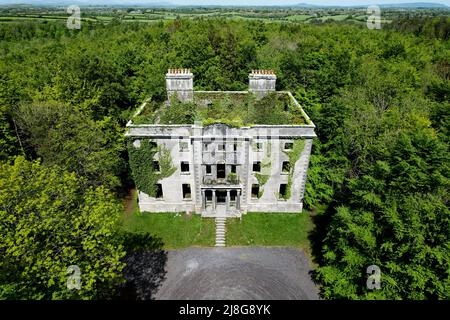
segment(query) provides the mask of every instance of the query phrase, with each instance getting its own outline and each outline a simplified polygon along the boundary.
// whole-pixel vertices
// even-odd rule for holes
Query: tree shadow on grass
[[[311,253],[311,257],[314,263],[319,267],[324,265],[323,251],[324,241],[326,236],[329,229],[330,224],[335,211],[333,204],[329,204],[324,210],[318,210],[314,208],[310,213],[312,221],[315,226],[308,234],[308,238],[310,242]],[[318,290],[318,295],[319,299],[323,297],[322,286],[323,284],[319,281],[318,276],[317,267],[313,270],[309,270],[309,274],[312,280],[316,286]]]
[[[119,299],[132,300],[148,300],[153,299],[159,287],[165,279],[166,272],[165,268],[167,260],[167,251],[162,250],[163,242],[161,238],[153,236],[147,233],[132,233],[126,232],[123,236],[123,242],[127,252],[126,256],[123,259],[126,265],[123,271],[125,282],[119,290]]]
[[[313,209],[310,214],[313,223],[315,227],[309,232],[308,237],[311,247],[312,258],[314,262],[319,265],[319,266],[323,264],[323,247],[325,238],[329,229],[329,227],[336,209],[333,202],[323,210],[318,211],[317,209]]]

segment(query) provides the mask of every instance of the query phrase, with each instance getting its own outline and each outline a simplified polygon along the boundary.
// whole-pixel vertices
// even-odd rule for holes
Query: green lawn
[[[290,246],[303,248],[308,251],[309,247],[308,232],[314,227],[308,212],[305,211],[299,214],[275,213],[249,213],[242,216],[242,219],[227,219],[227,225],[226,240],[227,246],[254,246],[258,245],[263,246]]]
[[[226,240],[227,246],[290,246],[302,248],[309,252],[308,232],[313,228],[311,219],[307,212],[297,214],[273,213],[250,213],[243,215],[242,219],[227,219]],[[203,218],[195,214],[188,216],[184,213],[139,213],[135,211],[123,219],[123,228],[128,231],[135,232],[148,232],[163,239],[165,249],[185,248],[192,246],[214,246],[215,236],[215,219]]]
[[[226,236],[226,246],[291,246],[301,248],[308,252],[310,245],[308,239],[308,233],[313,227],[313,223],[307,210],[300,213],[248,213],[243,215],[241,219],[235,218],[227,219]],[[187,215],[183,213],[140,213],[137,204],[137,193],[133,190],[127,204],[122,222],[124,230],[135,232],[147,232],[163,239],[165,249],[185,248],[192,246],[203,246],[212,247],[215,243],[215,220],[211,218],[202,218],[198,214]]]
[[[140,213],[134,212],[123,219],[123,228],[128,231],[135,232],[148,232],[153,235],[162,238],[165,249],[169,249],[184,248],[192,246],[213,246],[215,239],[215,223],[213,219],[206,219],[194,214],[189,216],[183,213],[178,214],[174,213]]]

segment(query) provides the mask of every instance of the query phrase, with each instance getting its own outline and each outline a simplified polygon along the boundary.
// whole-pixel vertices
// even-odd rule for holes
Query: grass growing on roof
[[[172,98],[169,106],[163,103],[156,106],[155,103],[150,103],[144,109],[141,114],[133,119],[134,124],[151,124],[155,123],[166,124],[192,124],[196,121],[200,121],[205,125],[216,123],[224,123],[232,127],[250,126],[256,124],[266,124],[270,125],[291,124],[301,125],[306,123],[300,108],[294,104],[286,93],[274,92],[268,94],[259,100],[252,94],[247,93],[215,92],[195,92],[193,102],[180,102],[176,98]]]

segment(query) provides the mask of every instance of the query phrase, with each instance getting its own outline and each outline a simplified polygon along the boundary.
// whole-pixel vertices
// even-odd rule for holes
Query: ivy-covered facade
[[[234,126],[220,121],[196,122],[187,124],[170,124],[133,122],[133,118],[127,125],[128,151],[133,178],[139,191],[139,207],[142,212],[194,212],[207,217],[222,216],[239,216],[244,213],[253,211],[266,212],[301,212],[307,173],[315,126],[289,91],[284,93],[289,97],[289,101],[304,118],[304,124],[260,124],[241,126]],[[188,69],[171,69],[166,76],[168,98],[165,108],[172,108],[174,99],[189,104],[197,92],[193,90],[193,76]],[[255,70],[249,76],[249,91],[235,93],[241,95],[248,94],[261,101],[268,95],[275,91],[276,76],[271,71]],[[145,104],[136,112],[135,119],[143,111]],[[213,98],[217,91],[207,95]],[[228,96],[234,92],[227,92]]]

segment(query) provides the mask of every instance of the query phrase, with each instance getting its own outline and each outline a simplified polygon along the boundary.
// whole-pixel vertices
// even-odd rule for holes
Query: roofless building
[[[194,91],[194,77],[190,69],[169,69],[166,78],[167,100],[161,103],[146,101],[127,125],[127,136],[129,140],[130,163],[138,190],[138,201],[141,212],[194,212],[205,217],[235,217],[250,212],[301,212],[309,161],[315,126],[289,91],[276,91],[276,74],[271,70],[253,70],[249,75],[249,91]]]

